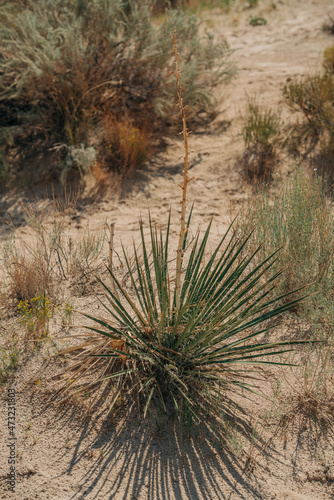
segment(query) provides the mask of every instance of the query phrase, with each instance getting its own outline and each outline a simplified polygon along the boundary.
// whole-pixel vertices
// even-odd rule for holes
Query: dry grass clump
[[[281,120],[280,113],[271,109],[262,108],[254,99],[248,99],[248,106],[247,113],[243,118],[243,124],[242,133],[246,148],[243,159],[247,173],[253,179],[269,180],[272,176],[278,161],[278,148],[282,134],[281,129],[282,125]]]
[[[54,282],[50,274],[47,269],[46,263],[43,260],[40,254],[34,257],[25,255],[21,255],[7,260],[6,265],[8,265],[7,270],[7,278],[10,296],[16,301],[25,301],[37,296],[42,292],[53,295]]]
[[[99,141],[105,118],[111,115],[116,138],[107,154],[109,166],[119,168],[119,162],[125,161],[124,170],[133,170],[150,153],[150,136],[175,125],[175,113],[171,50],[166,41],[172,29],[177,29],[182,47],[182,62],[187,101],[192,105],[193,119],[213,110],[215,101],[211,90],[217,85],[229,81],[234,71],[229,61],[230,51],[226,42],[214,43],[211,36],[199,36],[199,19],[180,10],[168,10],[161,23],[152,18],[153,0],[146,2],[128,2],[96,0],[78,3],[70,0],[57,0],[51,4],[46,0],[29,0],[20,6],[11,4],[2,7],[0,19],[1,37],[0,111],[2,116],[0,134],[4,176],[6,155],[14,146],[23,149],[34,140],[49,147],[56,146],[59,153],[58,166],[61,171],[71,168],[85,171],[79,160],[91,158],[90,148],[94,147],[97,160],[103,163],[105,149]]]
[[[282,369],[280,373],[280,382],[283,382],[288,391],[288,395],[279,391],[281,390],[276,391],[276,396],[279,401],[280,413],[280,424],[286,433],[289,425],[297,421],[303,430],[312,431],[314,426],[325,425],[332,425],[334,414],[334,378],[333,355],[333,346],[327,343],[314,346],[304,347],[297,355],[291,356],[291,361],[294,366]]]
[[[117,171],[124,177],[129,177],[134,173],[135,169],[144,164],[148,157],[152,148],[151,143],[151,136],[148,125],[141,129],[135,126],[129,117],[124,117],[120,120],[116,120],[110,111],[103,119],[103,140],[102,145],[105,151],[104,160],[104,165],[110,165],[112,169]]]
[[[156,12],[161,12],[171,8],[179,8],[186,9],[192,11],[199,11],[207,9],[217,8],[226,9],[232,5],[236,0],[155,0],[154,4]],[[249,4],[252,2],[249,0]],[[247,3],[247,0],[244,2]]]
[[[104,242],[104,234],[99,235],[93,234],[88,229],[81,238],[73,239],[67,229],[70,217],[74,214],[76,198],[65,193],[65,197],[63,201],[54,198],[46,203],[44,209],[38,210],[30,204],[23,205],[25,221],[32,233],[31,243],[18,242],[11,236],[4,235],[4,242],[2,246],[2,270],[10,297],[17,303],[21,301],[26,301],[30,302],[32,298],[46,295],[57,298],[65,283],[79,293],[86,293],[95,279],[95,274],[102,264],[100,257]],[[13,226],[9,223],[9,231],[13,231]]]
[[[293,392],[292,400],[296,406],[296,412],[299,412],[310,418],[329,423],[333,422],[334,412],[334,385],[333,346],[321,346],[316,349],[309,349],[305,350],[305,355],[300,367],[296,382],[292,388]]]

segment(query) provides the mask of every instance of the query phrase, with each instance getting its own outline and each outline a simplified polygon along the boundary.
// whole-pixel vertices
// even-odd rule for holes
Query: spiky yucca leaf
[[[198,420],[203,412],[224,405],[223,391],[228,388],[241,388],[252,390],[250,365],[264,364],[282,364],[277,355],[290,350],[292,345],[301,342],[265,342],[257,338],[273,327],[271,320],[294,306],[300,299],[286,300],[290,293],[273,299],[270,292],[275,288],[280,272],[276,273],[265,283],[263,278],[276,260],[276,254],[271,255],[257,266],[250,266],[258,250],[248,255],[246,251],[249,235],[241,241],[231,232],[232,224],[206,262],[206,251],[211,223],[202,238],[198,233],[190,247],[189,254],[183,261],[180,309],[175,309],[175,276],[170,276],[169,267],[171,257],[169,253],[170,217],[164,235],[149,221],[150,241],[148,246],[144,233],[143,221],[140,222],[141,252],[134,247],[134,256],[132,260],[123,248],[125,263],[131,284],[131,292],[125,289],[114,273],[110,271],[118,292],[118,297],[106,283],[101,281],[108,303],[101,302],[109,318],[103,319],[83,314],[96,324],[87,328],[101,350],[101,340],[106,342],[102,352],[83,352],[81,360],[104,358],[109,361],[109,373],[104,373],[104,380],[112,378],[119,388],[132,394],[134,389],[140,394],[144,416],[153,402],[180,415],[184,406]],[[75,368],[79,366],[77,357]]]

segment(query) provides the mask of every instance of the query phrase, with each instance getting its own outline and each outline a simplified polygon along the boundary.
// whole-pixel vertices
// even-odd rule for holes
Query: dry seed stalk
[[[188,176],[188,166],[189,156],[188,137],[189,133],[187,127],[185,110],[188,107],[183,105],[183,100],[181,94],[182,88],[180,84],[180,78],[181,74],[178,63],[178,56],[176,38],[176,32],[174,29],[173,33],[174,51],[175,57],[176,77],[178,101],[178,106],[182,116],[184,146],[185,152],[184,157],[183,180],[183,185],[179,184],[182,190],[181,207],[181,225],[177,252],[176,271],[176,288],[175,292],[176,304],[176,314],[178,314],[180,307],[181,277],[181,272],[183,253],[183,245],[186,233],[186,225],[185,220],[187,187],[190,180]]]
[[[109,251],[109,258],[108,267],[111,272],[112,272],[112,264],[113,248],[114,232],[115,222],[111,222],[113,223],[110,223],[110,232]],[[113,292],[117,298],[118,300],[119,298],[118,293],[115,285],[113,277],[110,275]]]

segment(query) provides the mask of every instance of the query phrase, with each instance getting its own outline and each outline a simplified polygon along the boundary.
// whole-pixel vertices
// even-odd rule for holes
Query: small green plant
[[[25,428],[24,430],[26,436],[31,426],[31,420],[29,419],[25,416],[24,417],[27,423]]]
[[[248,6],[249,8],[253,8],[258,6],[258,0],[247,0],[248,2]]]
[[[72,304],[68,301],[66,302],[65,302],[63,311],[62,322],[63,325],[72,325],[73,321],[73,308]]]
[[[21,301],[18,305],[18,312],[21,316],[20,321],[24,326],[29,336],[36,338],[44,338],[48,336],[49,326],[49,321],[53,314],[53,308],[51,304],[51,301],[45,293],[35,297],[31,298],[31,300]]]
[[[267,23],[266,19],[262,17],[252,16],[249,22],[249,24],[252,26],[259,26],[266,25]]]
[[[18,364],[19,358],[19,350],[17,337],[13,331],[9,331],[1,326],[0,335],[1,339],[0,348],[0,384],[6,382],[10,374],[14,372]]]
[[[242,444],[240,433],[237,426],[235,424],[234,426],[228,429],[225,428],[224,432],[225,438],[223,445],[227,445],[236,456],[239,456],[243,450],[243,442]]]
[[[281,121],[280,112],[272,109],[261,108],[255,99],[248,98],[248,105],[247,114],[242,117],[243,123],[242,133],[246,148],[244,159],[246,168],[250,176],[265,179],[270,178],[277,163],[278,146],[280,142],[282,122]]]

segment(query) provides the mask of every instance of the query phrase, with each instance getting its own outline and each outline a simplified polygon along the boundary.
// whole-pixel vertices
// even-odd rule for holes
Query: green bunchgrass
[[[126,290],[115,274],[110,271],[117,291],[117,295],[105,282],[101,282],[107,301],[100,301],[105,313],[104,317],[83,314],[94,323],[88,327],[83,345],[63,351],[76,353],[73,363],[67,371],[70,380],[59,392],[64,395],[72,386],[85,387],[84,375],[96,373],[90,385],[109,384],[110,411],[120,398],[130,404],[137,401],[144,418],[155,407],[160,414],[174,414],[186,426],[230,411],[226,391],[254,390],[253,380],[258,364],[284,364],[279,355],[291,350],[297,342],[292,339],[284,342],[263,340],[263,335],[273,328],[273,319],[299,304],[300,298],[289,301],[290,293],[273,297],[281,271],[270,273],[278,259],[275,251],[252,268],[252,264],[260,252],[259,248],[244,255],[251,236],[238,239],[230,227],[212,254],[206,255],[211,223],[202,238],[199,233],[186,252],[182,272],[180,309],[176,308],[175,277],[169,266],[173,256],[170,252],[170,218],[164,234],[149,221],[149,243],[145,235],[144,223],[140,223],[141,245],[134,245],[132,258],[124,249],[124,259],[131,286]],[[267,272],[270,276],[264,283],[262,278]]]
[[[333,74],[334,72],[334,46],[330,46],[332,47],[328,47],[324,52],[324,59],[323,64],[325,71],[329,71],[328,72]]]
[[[278,147],[282,136],[282,124],[280,112],[272,109],[268,109],[260,106],[256,99],[248,98],[248,107],[245,115],[241,117],[243,122],[242,133],[246,149],[244,155],[245,165],[249,173],[255,177],[267,179],[271,177],[275,166],[277,162]]]
[[[275,249],[282,247],[278,260],[274,267],[277,269],[284,268],[284,280],[280,286],[277,293],[284,293],[289,292],[298,287],[308,285],[308,293],[313,295],[297,307],[305,321],[312,324],[313,334],[318,335],[320,331],[328,336],[334,320],[334,307],[333,303],[334,287],[334,220],[329,202],[326,196],[326,188],[322,179],[313,172],[314,176],[310,176],[299,166],[284,187],[274,186],[272,194],[265,188],[259,188],[257,195],[250,198],[241,215],[239,223],[240,233],[254,228],[253,239],[254,248],[262,244],[259,254],[260,259]]]
[[[271,109],[262,108],[254,99],[248,98],[248,105],[247,114],[244,118],[243,133],[243,137],[246,147],[252,147],[258,149],[259,151],[272,152],[281,134],[281,122],[280,113],[276,112]]]

